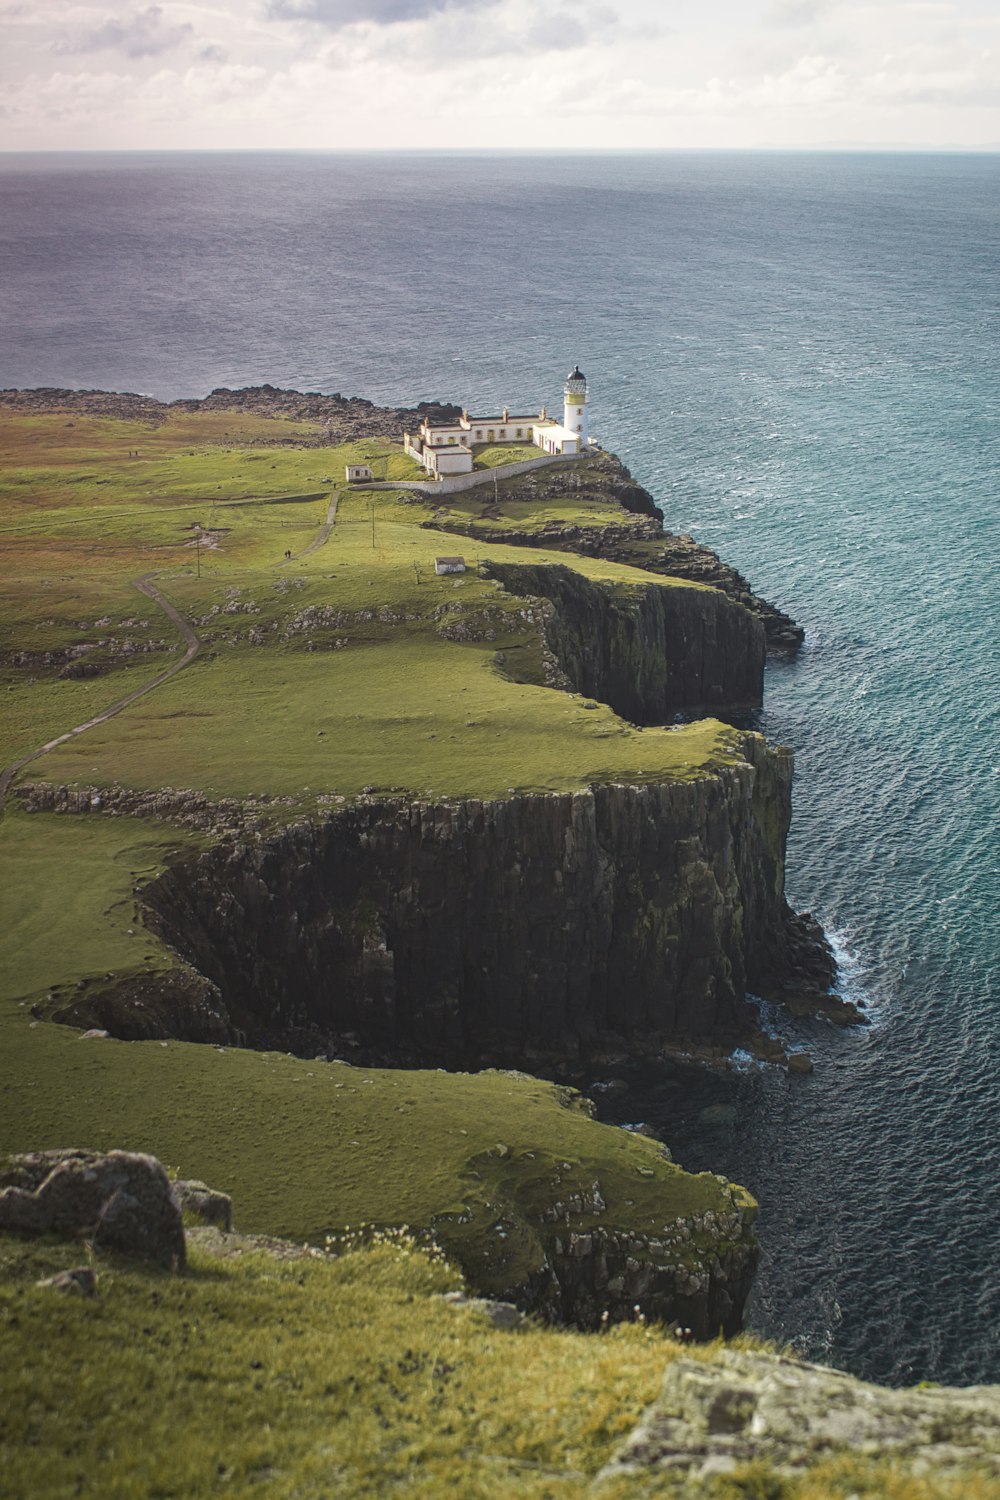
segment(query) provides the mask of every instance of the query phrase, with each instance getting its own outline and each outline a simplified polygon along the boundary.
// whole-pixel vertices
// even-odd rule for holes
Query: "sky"
[[[722,148],[996,149],[1000,147],[1000,7],[992,0],[550,0],[158,0],[0,0],[0,150],[153,149],[456,149],[507,150]]]

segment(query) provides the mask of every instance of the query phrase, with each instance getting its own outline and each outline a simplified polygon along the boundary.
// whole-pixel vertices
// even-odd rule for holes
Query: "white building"
[[[588,416],[588,390],[586,378],[576,366],[565,381],[563,420],[561,424],[548,416],[544,405],[537,415],[512,415],[505,406],[499,416],[472,416],[465,409],[457,422],[423,420],[417,434],[404,433],[404,449],[435,477],[471,472],[475,447],[502,444],[534,445],[549,455],[583,454],[590,446]]]
[[[439,576],[466,572],[466,563],[463,556],[440,556],[435,558],[435,571]]]

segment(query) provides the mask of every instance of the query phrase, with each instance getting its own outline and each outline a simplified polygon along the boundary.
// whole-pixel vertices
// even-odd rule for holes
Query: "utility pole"
[[[200,580],[200,550],[201,532],[200,523],[196,532],[196,560],[197,576]]]
[[[371,507],[372,543],[371,544],[374,551],[376,544],[375,504],[372,500]]]

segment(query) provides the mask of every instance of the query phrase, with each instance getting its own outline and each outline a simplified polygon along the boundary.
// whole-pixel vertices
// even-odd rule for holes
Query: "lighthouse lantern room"
[[[587,382],[579,367],[575,366],[566,379],[564,390],[564,417],[563,426],[571,432],[579,435],[581,451],[589,442],[588,427]]]

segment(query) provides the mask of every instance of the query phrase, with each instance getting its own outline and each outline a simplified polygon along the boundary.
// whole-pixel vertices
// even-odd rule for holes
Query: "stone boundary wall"
[[[373,481],[354,484],[350,488],[358,490],[384,490],[388,489],[411,490],[429,494],[440,494],[453,493],[492,482],[494,477],[498,480],[510,477],[548,465],[575,461],[589,454],[546,455],[468,474],[454,475],[437,480],[391,481]]]

